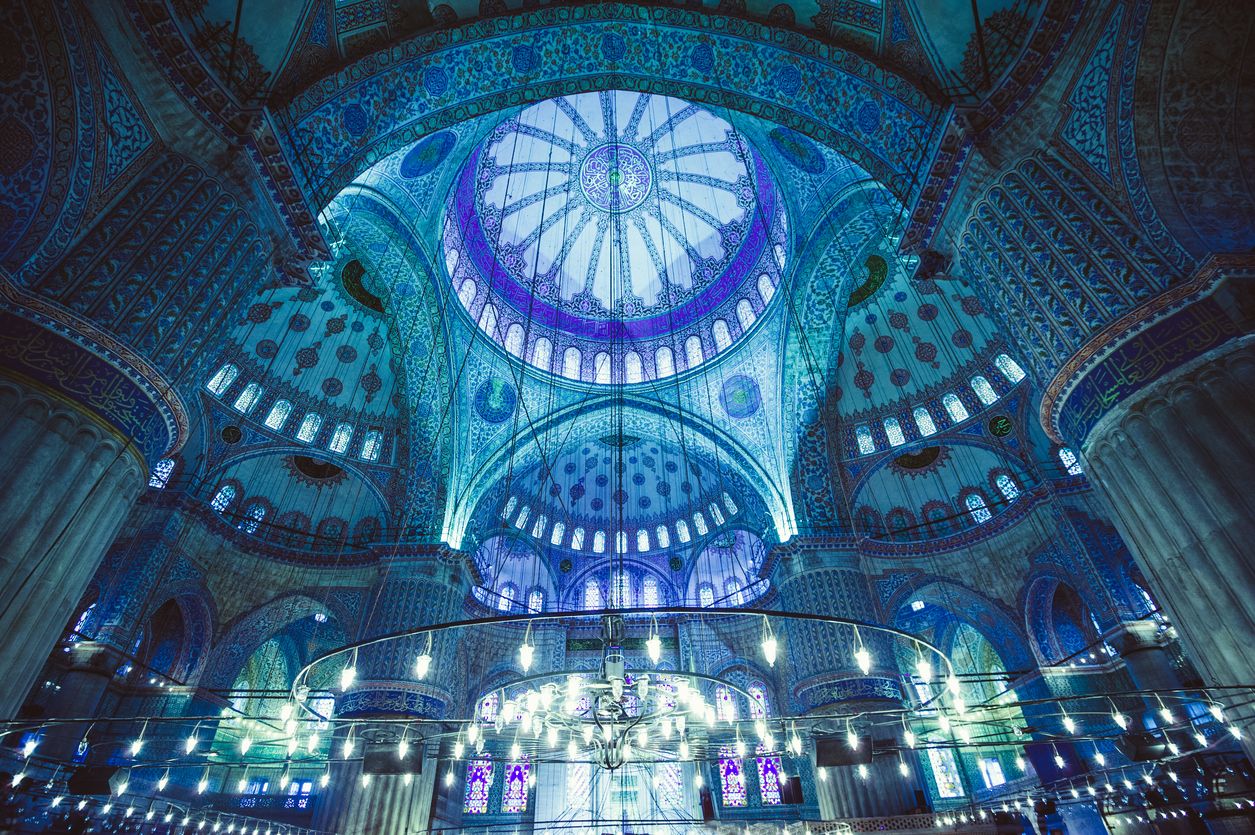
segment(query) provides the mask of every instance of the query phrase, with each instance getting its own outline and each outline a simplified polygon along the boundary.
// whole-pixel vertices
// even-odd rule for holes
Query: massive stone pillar
[[[1255,655],[1250,650],[1251,635],[1255,634],[1255,603],[1249,591],[1255,587],[1255,435],[1255,341],[1248,335],[1177,369],[1142,389],[1105,416],[1090,433],[1084,451],[1090,477],[1109,500],[1117,522],[1159,600],[1176,625],[1193,662],[1208,683],[1216,686],[1248,684],[1255,680]]]
[[[852,628],[797,622],[789,623],[784,639],[792,698],[797,708],[813,717],[857,715],[899,710],[904,702],[897,682],[893,645],[876,634],[865,631],[860,636],[873,657],[870,676],[857,668]],[[853,765],[827,768],[827,780],[816,782],[820,811],[825,819],[890,816],[909,813],[919,807],[922,788],[915,757],[906,757],[908,777],[899,773],[900,725],[897,719],[861,720],[851,728],[870,737],[875,752],[864,780]],[[878,621],[877,609],[859,556],[855,547],[831,547],[798,539],[785,548],[779,581],[781,609],[826,615],[873,623]],[[844,728],[837,718],[834,726],[843,736]]]
[[[0,718],[14,715],[83,595],[89,581],[146,480],[147,468],[141,451],[130,437],[90,405],[80,404],[36,379],[11,356],[3,357],[4,344],[0,349],[0,400],[0,544],[0,633],[6,637],[0,648],[0,674],[6,685],[0,689]],[[4,315],[0,328],[22,322],[16,317]],[[65,347],[64,341],[30,331],[31,336],[45,336]],[[70,365],[73,371],[74,355],[60,357]]]
[[[320,798],[314,821],[318,829],[345,835],[406,835],[429,827],[438,763],[438,742],[422,743],[423,730],[431,725],[409,727],[408,719],[440,719],[461,700],[455,670],[456,642],[466,636],[455,632],[435,634],[430,674],[420,682],[414,675],[415,658],[427,647],[425,637],[414,637],[391,641],[361,650],[357,666],[359,683],[337,699],[336,716],[341,722],[331,757],[336,760],[351,723],[359,752],[372,740],[395,746],[404,733],[414,746],[410,757],[424,757],[421,775],[375,775],[363,779],[361,758],[333,762],[331,784]],[[440,548],[385,557],[382,578],[376,589],[372,616],[363,637],[379,636],[423,625],[457,620],[467,591],[459,558]]]

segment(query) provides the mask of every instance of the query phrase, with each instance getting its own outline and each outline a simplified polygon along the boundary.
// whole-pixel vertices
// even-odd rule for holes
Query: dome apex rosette
[[[469,158],[457,179],[443,233],[444,262],[455,292],[471,318],[503,348],[536,368],[574,380],[596,383],[630,383],[663,378],[692,369],[728,349],[748,332],[770,303],[785,265],[786,218],[776,187],[764,161],[725,119],[679,99],[631,92],[609,91],[568,96],[533,104],[497,126]]]

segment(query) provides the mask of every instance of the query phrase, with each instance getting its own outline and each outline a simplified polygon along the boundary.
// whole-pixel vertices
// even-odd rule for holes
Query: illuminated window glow
[[[585,582],[584,591],[584,598],[583,605],[585,610],[598,610],[603,608],[601,589],[599,583],[594,578],[590,578]]]
[[[1020,489],[1012,477],[1004,473],[1000,473],[995,480],[995,484],[1004,497],[1008,502],[1013,501],[1020,496]]]
[[[288,400],[279,399],[273,404],[264,422],[265,426],[273,430],[280,431],[287,421],[292,409],[292,405]]]
[[[913,416],[920,433],[923,436],[929,436],[936,433],[937,428],[929,412],[926,407],[920,406],[913,409]]]
[[[948,393],[942,397],[942,403],[952,421],[957,423],[967,419],[969,417],[969,413],[957,395],[953,393]]]
[[[973,390],[982,404],[987,405],[994,403],[997,399],[997,395],[986,377],[978,375],[971,379],[970,383]]]
[[[353,434],[353,427],[347,423],[341,423],[336,426],[328,447],[330,451],[338,454],[342,454],[346,453]]]
[[[316,437],[321,426],[322,420],[321,416],[313,411],[305,415],[298,429],[296,436],[297,440],[304,443],[312,443]]]
[[[657,578],[650,574],[646,574],[642,581],[641,606],[651,608],[660,606],[660,586]]]
[[[1026,375],[1021,366],[1014,360],[1006,354],[1001,354],[994,358],[995,365],[1008,381],[1014,384],[1022,380]]]
[[[262,388],[260,384],[254,382],[248,384],[237,397],[233,405],[236,410],[245,413],[250,412],[262,395]]]
[[[526,811],[528,798],[528,779],[530,764],[526,762],[508,763],[506,770],[506,781],[504,787],[502,799],[502,812],[508,814],[516,814]]]
[[[781,762],[780,758],[775,756],[765,756],[764,747],[760,744],[757,748],[756,762],[760,792],[763,805],[778,805],[782,804]]]
[[[172,459],[161,459],[154,466],[151,474],[148,487],[160,489],[166,486],[175,467],[175,461]]]
[[[953,752],[949,748],[928,747],[927,754],[940,797],[945,798],[955,798],[964,796],[964,792]]]
[[[719,753],[720,757],[719,763],[721,786],[721,793],[724,806],[729,807],[745,807],[747,803],[747,795],[744,776],[741,762],[736,758],[734,746],[725,745],[720,747]]]
[[[382,433],[378,430],[371,430],[367,432],[363,443],[360,456],[363,460],[370,461],[374,461],[378,459],[382,444]]]
[[[491,759],[487,757],[482,757],[468,762],[467,769],[463,811],[468,814],[487,814],[489,798],[493,781],[493,764]]]
[[[747,691],[751,697],[749,704],[749,711],[751,719],[765,719],[769,714],[769,708],[767,696],[764,686],[760,683],[755,682],[748,687]]]
[[[989,510],[983,497],[976,493],[970,493],[965,500],[965,504],[971,514],[974,521],[978,524],[982,524],[989,521],[992,517],[992,513]]]
[[[716,690],[715,698],[716,706],[716,711],[719,721],[728,722],[735,722],[737,718],[737,711],[734,697],[730,689],[726,686],[720,685]]]
[[[1067,447],[1061,447],[1058,453],[1059,458],[1068,475],[1082,475],[1083,469],[1076,453],[1071,449]]]
[[[224,512],[234,499],[236,494],[236,489],[232,484],[227,484],[222,486],[214,497],[211,502],[211,506],[213,510],[219,513]]]
[[[875,444],[869,427],[865,426],[859,426],[856,431],[856,438],[858,447],[860,454],[869,454],[875,452]]]
[[[884,430],[891,446],[899,446],[905,444],[906,440],[897,418],[890,417],[883,421]]]
[[[207,389],[216,396],[220,396],[227,390],[237,377],[239,373],[238,367],[232,364],[226,364],[221,367],[213,376],[207,384]]]

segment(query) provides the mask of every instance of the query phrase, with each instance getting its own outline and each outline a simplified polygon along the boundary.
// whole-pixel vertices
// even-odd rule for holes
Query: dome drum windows
[[[264,425],[268,428],[277,431],[281,431],[286,423],[292,411],[292,403],[284,399],[278,399],[272,406],[264,421]]]
[[[970,417],[969,412],[956,393],[951,392],[942,396],[942,404],[953,423],[959,423],[966,420]]]
[[[263,391],[262,387],[259,383],[253,382],[245,386],[233,403],[233,408],[244,414],[248,414],[255,406],[260,399]]]
[[[304,416],[296,434],[296,440],[308,444],[312,443],[317,436],[322,424],[322,419],[320,415],[314,412],[309,412]]]
[[[352,425],[348,423],[340,423],[336,427],[328,444],[328,448],[331,452],[342,455],[347,453],[354,431]]]
[[[963,504],[967,509],[973,521],[977,524],[984,524],[992,519],[992,514],[983,496],[978,491],[971,491],[963,498]]]
[[[207,389],[213,394],[220,397],[228,390],[239,374],[239,368],[232,364],[226,364],[221,367],[217,371],[206,385]]]

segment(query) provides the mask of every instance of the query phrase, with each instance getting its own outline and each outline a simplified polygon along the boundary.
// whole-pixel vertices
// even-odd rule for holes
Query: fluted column
[[[146,466],[134,444],[90,412],[35,385],[8,375],[0,377],[0,444],[0,635],[0,674],[6,685],[0,689],[0,718],[14,715],[75,609],[106,550],[145,483]]]
[[[1249,647],[1255,628],[1255,464],[1255,343],[1248,335],[1219,356],[1207,356],[1150,385],[1106,416],[1091,432],[1084,450],[1090,477],[1107,498],[1122,533],[1159,600],[1172,619],[1197,668],[1211,686],[1255,683],[1255,655]]]

